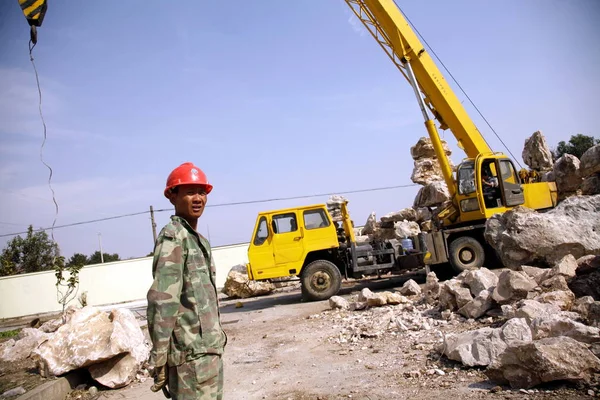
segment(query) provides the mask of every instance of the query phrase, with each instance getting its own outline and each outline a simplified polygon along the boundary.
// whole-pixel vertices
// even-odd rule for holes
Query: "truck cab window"
[[[261,245],[265,242],[269,235],[267,221],[265,217],[261,217],[254,241],[254,245],[260,246]]]
[[[298,227],[295,213],[284,213],[286,214],[281,214],[273,216],[272,221],[275,233],[279,234],[292,232],[297,231]]]
[[[325,214],[324,210],[320,209],[313,210],[308,210],[303,212],[304,224],[307,230],[327,227],[330,225],[329,221]]]

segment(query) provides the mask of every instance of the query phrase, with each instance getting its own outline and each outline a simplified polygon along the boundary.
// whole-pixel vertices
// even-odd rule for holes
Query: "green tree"
[[[55,261],[60,256],[60,252],[58,244],[50,239],[45,231],[34,232],[31,224],[24,239],[19,235],[9,241],[0,256],[0,276],[44,271],[53,269]]]
[[[66,265],[67,267],[76,266],[82,266],[90,264],[87,256],[83,254],[79,253],[75,253],[69,260]]]
[[[596,139],[592,136],[589,136],[581,134],[576,135],[572,135],[567,144],[565,141],[560,141],[556,149],[553,153],[555,159],[561,158],[560,157],[565,154],[570,154],[580,159],[583,154],[587,150],[595,145],[600,144],[600,139]]]
[[[98,264],[102,262],[100,251],[95,251],[89,258],[88,264]],[[120,256],[116,253],[113,254],[103,253],[103,258],[105,263],[107,262],[120,261]]]

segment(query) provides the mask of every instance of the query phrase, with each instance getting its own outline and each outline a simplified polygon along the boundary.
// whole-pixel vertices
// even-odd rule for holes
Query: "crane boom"
[[[458,146],[464,150],[468,158],[475,158],[478,154],[492,152],[476,126],[422,44],[393,0],[345,0],[353,11],[400,70],[406,79],[410,81],[410,73],[407,67],[411,67],[420,89],[424,96],[424,101],[440,125],[441,129],[450,129],[458,142]],[[439,161],[446,160],[445,155],[437,154]]]

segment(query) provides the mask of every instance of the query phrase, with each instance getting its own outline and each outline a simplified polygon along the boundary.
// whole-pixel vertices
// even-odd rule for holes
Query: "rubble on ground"
[[[348,299],[338,296],[330,300],[331,309],[321,315],[332,313],[333,322],[340,330],[328,340],[342,345],[357,346],[362,342],[388,335],[408,338],[424,350],[428,348],[468,367],[483,367],[485,373],[494,383],[508,385],[513,388],[529,389],[544,383],[562,380],[591,385],[600,378],[600,302],[589,296],[577,298],[568,287],[584,273],[588,275],[600,270],[600,256],[590,256],[577,260],[570,253],[560,259],[550,268],[541,268],[524,265],[518,270],[504,270],[499,273],[483,268],[472,271],[465,271],[450,280],[440,282],[434,272],[429,273],[422,288],[415,281],[407,281],[399,290],[374,293],[367,289]]]
[[[526,139],[522,153],[523,162],[532,169],[540,171],[548,171],[553,169],[553,159],[552,154],[541,131],[535,131],[532,136]]]
[[[591,254],[600,254],[600,199],[600,195],[592,196],[576,196],[570,197],[562,202],[556,207],[546,212],[542,213],[520,206],[501,214],[495,214],[486,221],[485,239],[496,251],[505,266],[514,269],[518,268],[522,265],[534,265],[551,266],[567,254],[571,254],[576,258]]]
[[[243,265],[239,265],[231,268],[227,276],[222,292],[223,293],[232,298],[246,298],[268,294],[274,291],[276,288],[274,284],[268,281],[262,281],[250,280],[247,274],[246,267]]]
[[[16,340],[10,340],[0,345],[0,361],[19,361],[28,358],[34,359],[41,377],[61,376],[68,372],[80,369],[87,369],[93,379],[107,388],[121,388],[133,382],[139,374],[143,372],[150,353],[150,344],[146,339],[137,320],[130,310],[122,308],[116,308],[107,313],[94,307],[87,306],[80,309],[70,306],[65,316],[65,324],[61,318],[49,321],[38,328],[23,328]]]

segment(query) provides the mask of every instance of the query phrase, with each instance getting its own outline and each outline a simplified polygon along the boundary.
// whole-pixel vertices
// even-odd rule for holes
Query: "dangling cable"
[[[53,223],[51,229],[51,233],[52,241],[55,242],[54,235],[54,227],[56,222],[59,209],[58,204],[55,197],[55,193],[52,187],[51,182],[53,171],[51,167],[44,161],[43,156],[43,151],[47,137],[47,129],[43,115],[42,110],[42,93],[40,85],[38,73],[35,64],[32,52],[36,44],[33,40],[29,40],[29,50],[30,60],[33,66],[35,74],[37,85],[39,97],[39,105],[38,105],[40,117],[43,125],[43,141],[40,150],[40,159],[43,164],[48,168],[49,172],[48,184],[50,189],[52,193],[52,197],[55,207],[55,215]]]

